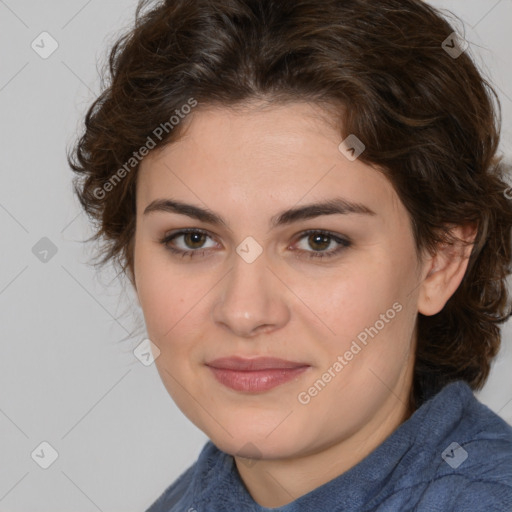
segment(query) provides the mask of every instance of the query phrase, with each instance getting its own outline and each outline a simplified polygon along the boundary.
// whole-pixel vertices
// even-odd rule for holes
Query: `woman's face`
[[[299,103],[265,110],[256,108],[236,113],[228,109],[196,110],[183,138],[159,152],[151,153],[141,163],[137,186],[137,216],[134,266],[136,287],[150,340],[161,350],[155,362],[165,387],[183,413],[222,450],[245,457],[289,458],[313,453],[350,438],[363,450],[366,443],[393,422],[397,425],[404,417],[411,384],[420,275],[408,214],[385,176],[357,159],[352,161],[338,149],[341,140],[336,129],[319,116],[318,107]],[[216,359],[235,357],[247,359],[266,357],[287,360],[291,364],[260,362],[252,369],[212,369]],[[341,200],[359,205],[359,209],[342,211]],[[188,206],[179,212],[169,201]],[[331,202],[330,214],[328,208],[311,206]]]

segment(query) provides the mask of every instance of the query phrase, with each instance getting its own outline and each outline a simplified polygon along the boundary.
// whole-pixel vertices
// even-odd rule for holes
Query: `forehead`
[[[221,209],[228,201],[231,206],[238,206],[241,212],[280,210],[279,206],[284,207],[342,196],[353,202],[365,202],[372,210],[380,210],[381,214],[390,215],[396,206],[397,196],[388,180],[375,168],[358,160],[350,161],[337,149],[342,138],[332,119],[318,106],[305,103],[298,103],[263,108],[259,106],[237,110],[226,108],[197,109],[186,121],[185,131],[178,140],[147,156],[140,165],[137,191],[139,212],[150,202],[168,195],[195,204],[203,203],[216,210]]]
[[[245,168],[255,161],[278,165],[285,159],[296,158],[302,161],[318,157],[318,152],[328,147],[336,149],[340,141],[339,131],[334,127],[334,122],[323,109],[315,105],[300,102],[284,105],[270,105],[259,103],[255,103],[236,108],[220,107],[197,107],[183,122],[185,126],[183,135],[175,142],[145,159],[142,164],[143,169],[152,160],[160,158],[162,154],[179,156],[180,162],[186,158],[190,162],[208,158],[209,166],[243,162]]]

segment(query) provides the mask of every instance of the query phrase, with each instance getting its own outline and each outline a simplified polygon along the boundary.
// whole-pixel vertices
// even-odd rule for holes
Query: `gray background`
[[[142,317],[130,290],[109,269],[99,274],[87,263],[95,248],[80,242],[93,232],[71,191],[71,174],[64,155],[80,128],[83,114],[100,89],[98,69],[106,60],[107,48],[132,21],[136,2],[116,0],[20,1],[0,0],[0,94],[2,155],[0,177],[0,319],[2,346],[0,361],[0,512],[45,512],[76,511],[141,512],[194,461],[207,438],[182,415],[164,389],[154,366],[143,366],[131,351],[145,338],[144,331],[134,329]],[[452,10],[464,19],[471,52],[501,94],[504,118],[502,152],[512,155],[512,69],[511,50],[512,0],[437,0],[432,4]],[[512,424],[512,333],[509,321],[504,327],[504,345],[487,384],[477,397]],[[45,30],[58,42],[58,49],[45,60],[30,46]],[[59,455],[46,470],[39,465],[51,461],[51,450],[39,445],[46,440]],[[51,48],[47,38],[41,52]]]

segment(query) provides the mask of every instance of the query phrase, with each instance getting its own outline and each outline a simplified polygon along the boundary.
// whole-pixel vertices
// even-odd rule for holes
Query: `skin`
[[[225,108],[197,108],[187,119],[185,133],[177,142],[149,154],[140,165],[137,187],[137,217],[134,251],[134,282],[150,339],[161,351],[155,362],[166,389],[183,413],[222,450],[234,456],[238,472],[254,500],[263,507],[278,507],[293,501],[353,467],[377,447],[412,413],[406,409],[412,380],[418,311],[428,316],[439,312],[462,281],[470,249],[456,251],[443,247],[435,254],[417,259],[409,216],[390,183],[378,170],[358,159],[350,162],[338,149],[340,134],[316,106],[304,102],[265,108],[255,104],[240,112]],[[231,354],[245,357],[270,356],[308,363],[311,367],[293,380],[268,391],[256,393],[237,392],[220,385],[204,362]],[[337,197],[367,205],[376,215],[350,214],[323,215],[270,229],[269,220],[283,210]],[[307,405],[298,402],[298,394],[308,390],[350,347],[358,334],[374,324],[397,302],[403,307]],[[204,208],[223,216],[228,226],[216,226],[176,213],[161,211],[143,212],[153,200],[170,198]],[[331,252],[340,246],[331,236],[325,243],[301,234],[308,229],[326,230],[353,243],[331,258],[307,258],[314,252]],[[186,228],[206,230],[209,236],[179,236],[168,244],[178,249],[207,252],[187,259],[173,254],[160,241],[166,234]],[[250,235],[263,251],[251,264],[237,254],[236,248]],[[456,227],[453,232],[468,240],[475,236],[474,227]]]

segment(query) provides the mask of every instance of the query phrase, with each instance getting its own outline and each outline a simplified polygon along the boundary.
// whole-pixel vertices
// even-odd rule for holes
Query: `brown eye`
[[[300,249],[300,252],[304,252],[308,253],[307,258],[323,258],[335,256],[345,249],[351,246],[351,242],[348,240],[335,235],[333,233],[315,230],[311,230],[302,234],[300,240],[306,239],[306,249]],[[329,251],[325,250],[330,247],[334,248]],[[314,250],[308,250],[308,247],[312,249]]]
[[[206,239],[211,238],[207,233],[196,229],[192,229],[188,230],[183,230],[166,235],[160,242],[169,251],[182,257],[194,257],[198,255],[204,255],[213,246],[207,247],[204,246]],[[181,244],[177,243],[181,240],[183,240]]]
[[[315,250],[319,250],[320,251],[324,250],[328,248],[331,242],[331,240],[329,236],[322,234],[313,234],[308,236],[308,242],[310,246]]]
[[[194,232],[190,232],[192,233],[187,233],[183,235],[182,235],[186,246],[190,248],[197,249],[204,244],[204,240],[206,236],[202,233]]]

